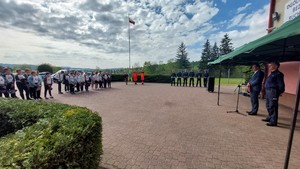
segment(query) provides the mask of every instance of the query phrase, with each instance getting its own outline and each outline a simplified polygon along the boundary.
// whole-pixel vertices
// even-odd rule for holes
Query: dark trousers
[[[46,86],[45,84],[44,89],[45,87],[44,94],[45,99],[47,95],[47,90],[49,94],[51,96],[52,96],[51,92],[52,88],[51,86],[47,85]]]
[[[87,92],[90,85],[87,81],[85,84],[85,89]]]
[[[80,88],[81,91],[84,91],[84,83],[81,83]]]
[[[37,98],[41,98],[41,87],[39,87],[37,91]]]
[[[16,83],[17,85],[17,87],[19,91],[20,95],[23,100],[25,99],[24,95],[24,91],[25,91],[26,97],[26,99],[31,99],[29,98],[29,94],[28,87],[27,86],[21,83]]]
[[[183,78],[183,86],[187,86],[187,78]]]
[[[181,77],[177,78],[177,87],[178,85],[179,83],[181,87],[181,78],[179,78]]]
[[[0,98],[1,98],[3,94],[5,97],[6,90],[5,86],[0,86]]]
[[[106,88],[107,82],[107,80],[104,80],[103,83],[104,84],[104,88]]]
[[[64,90],[65,88],[65,92],[70,90],[69,87],[70,89],[69,84],[70,83],[66,81],[65,83]]]
[[[175,78],[171,78],[171,86],[173,86],[174,85],[175,87]]]
[[[38,92],[37,91],[37,87],[36,86],[34,87],[30,87],[30,92],[33,98],[36,99],[38,98],[37,94]]]
[[[4,94],[6,98],[8,98],[10,94],[11,98],[16,98],[15,89],[14,85],[13,85],[10,83],[6,85],[6,91],[8,92],[4,93]]]
[[[99,81],[99,88],[103,88],[103,81]]]
[[[201,79],[202,78],[197,78],[196,85],[197,88],[199,83],[200,88],[201,86],[202,88]]]
[[[80,84],[78,82],[76,85],[76,90],[77,92],[80,91]]]
[[[189,80],[189,85],[191,88],[191,84],[194,88],[194,78],[192,76]]]
[[[276,91],[277,93],[276,89],[266,89],[266,105],[268,113],[269,114],[267,118],[270,122],[271,123],[277,124],[278,118],[278,104],[279,96],[278,98]]]
[[[207,87],[207,77],[204,77],[204,87]]]
[[[257,114],[259,106],[259,102],[258,97],[260,92],[258,91],[251,91],[250,94],[252,108],[251,112],[255,114]]]
[[[70,93],[73,94],[75,93],[74,86],[74,84],[70,84],[69,87],[70,85]]]
[[[62,82],[58,82],[58,92],[61,93],[61,86]]]

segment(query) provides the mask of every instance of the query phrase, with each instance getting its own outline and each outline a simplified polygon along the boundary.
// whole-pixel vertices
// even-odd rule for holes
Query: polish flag
[[[130,17],[129,19],[129,23],[133,24],[134,25],[135,25],[135,21],[133,21]]]

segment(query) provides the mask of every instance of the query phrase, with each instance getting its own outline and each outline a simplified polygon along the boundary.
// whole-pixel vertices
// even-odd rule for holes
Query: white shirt
[[[5,80],[1,75],[0,77],[0,85],[4,86],[5,84]]]
[[[12,83],[13,81],[13,76],[11,75],[5,75],[6,80],[7,78],[8,83]]]
[[[34,83],[38,83],[39,77],[37,76],[33,76],[33,81]]]
[[[21,74],[22,75],[17,75],[19,80],[25,79],[25,76]]]
[[[45,77],[48,79],[46,80],[48,85],[51,85],[52,84],[52,80],[51,77]]]

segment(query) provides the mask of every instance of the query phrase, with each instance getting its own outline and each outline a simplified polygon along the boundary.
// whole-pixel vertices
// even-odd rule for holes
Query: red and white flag
[[[129,23],[133,24],[134,25],[135,25],[135,21],[133,21],[130,17],[129,19]]]

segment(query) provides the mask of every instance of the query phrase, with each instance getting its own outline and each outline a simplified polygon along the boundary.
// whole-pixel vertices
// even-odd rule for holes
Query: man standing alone
[[[250,96],[251,100],[252,110],[247,112],[249,116],[250,115],[257,115],[258,110],[259,106],[259,102],[258,97],[262,87],[262,82],[264,77],[264,73],[260,70],[260,65],[257,63],[256,63],[252,65],[252,70],[254,73],[250,79],[247,85],[248,88],[250,88]]]
[[[278,62],[271,62],[269,65],[269,69],[271,73],[266,80],[266,85],[265,83],[266,91],[266,105],[268,113],[268,115],[266,119],[263,119],[263,121],[269,122],[265,125],[272,126],[277,126],[278,116],[278,104],[279,96],[285,91],[284,74],[277,69],[280,67],[280,63]]]

